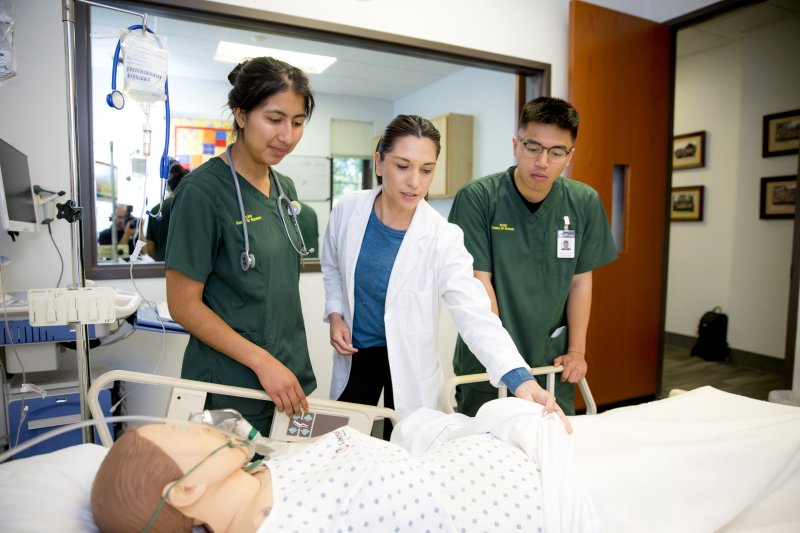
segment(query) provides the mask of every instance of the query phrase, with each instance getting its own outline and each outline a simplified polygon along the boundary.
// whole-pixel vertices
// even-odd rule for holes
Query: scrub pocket
[[[555,337],[549,336],[546,343],[546,355],[547,365],[552,364],[552,361],[557,357],[566,353],[568,342],[568,328],[565,326],[560,326],[550,333],[550,336],[557,332],[559,334]]]

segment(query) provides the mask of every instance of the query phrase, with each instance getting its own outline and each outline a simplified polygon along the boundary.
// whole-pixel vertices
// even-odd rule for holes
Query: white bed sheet
[[[571,417],[575,431],[571,438],[575,455],[577,471],[603,530],[611,533],[638,532],[800,532],[800,408],[757,401],[706,387],[670,399],[614,410],[599,415]],[[89,510],[89,494],[94,474],[107,450],[101,446],[86,444],[40,456],[13,461],[0,466],[0,530],[24,532],[44,531],[96,532]]]
[[[611,411],[595,416],[573,417],[573,443],[581,476],[606,532],[694,532],[733,531],[800,532],[800,408],[759,401],[717,390],[711,387],[703,387],[672,398]]]

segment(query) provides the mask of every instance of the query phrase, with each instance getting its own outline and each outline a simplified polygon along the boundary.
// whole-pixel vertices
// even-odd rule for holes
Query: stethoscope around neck
[[[293,249],[303,258],[312,253],[315,249],[307,249],[297,219],[301,209],[299,203],[294,203],[285,195],[279,180],[276,176],[273,180],[278,191],[277,208],[287,237]],[[234,184],[242,223],[245,249],[240,257],[240,264],[243,271],[247,271],[255,267],[256,260],[254,254],[250,252],[247,224],[239,182],[231,154],[231,145],[227,145],[226,150],[226,156]],[[288,228],[284,207],[287,208],[300,241],[299,248],[293,241]],[[274,175],[270,167],[269,172],[270,179]]]

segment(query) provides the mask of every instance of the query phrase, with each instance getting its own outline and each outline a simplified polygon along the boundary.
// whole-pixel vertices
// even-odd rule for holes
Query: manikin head
[[[200,425],[182,426],[167,424],[156,424],[128,430],[113,446],[97,471],[91,494],[91,506],[95,521],[101,531],[143,531],[155,516],[149,530],[154,532],[191,531],[193,525],[207,525],[217,532],[229,530],[248,512],[246,508],[261,487],[259,481],[242,469],[249,459],[249,450],[215,429]],[[252,531],[256,530],[262,518],[253,516]],[[158,510],[163,497],[164,501],[162,508]]]

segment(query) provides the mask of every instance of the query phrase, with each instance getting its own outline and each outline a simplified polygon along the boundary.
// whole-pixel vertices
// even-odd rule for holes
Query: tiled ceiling
[[[678,32],[677,46],[677,57],[683,57],[717,47],[729,44],[744,36],[747,32],[793,17],[800,17],[800,0],[768,0],[767,1],[726,13],[703,23],[683,29]]]
[[[167,36],[167,47],[169,51],[169,75],[183,78],[209,80],[227,83],[227,76],[234,65],[213,60],[217,45],[220,40],[294,51],[313,53],[336,57],[337,61],[322,74],[309,74],[310,80],[315,92],[394,100],[431,84],[464,68],[460,65],[321,42],[281,35],[262,33],[160,17],[148,17],[148,24],[157,34]],[[92,7],[92,38],[108,39],[115,44],[121,28],[142,22],[138,17],[101,8]],[[94,65],[108,65],[113,58],[94,56]]]

